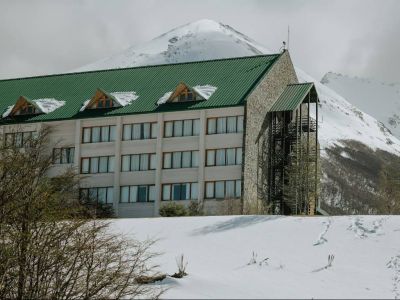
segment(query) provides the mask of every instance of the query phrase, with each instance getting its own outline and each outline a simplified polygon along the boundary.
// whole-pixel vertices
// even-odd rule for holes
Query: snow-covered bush
[[[165,217],[173,217],[186,216],[188,215],[188,211],[184,205],[179,203],[171,202],[169,203],[165,204],[159,209],[160,216]]]

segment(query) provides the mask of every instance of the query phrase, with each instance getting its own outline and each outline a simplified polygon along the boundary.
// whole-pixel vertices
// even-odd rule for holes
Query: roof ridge
[[[84,74],[102,72],[108,72],[122,70],[138,69],[145,68],[151,68],[165,66],[181,65],[190,64],[195,64],[207,62],[222,61],[253,58],[261,57],[280,56],[282,53],[276,53],[272,54],[264,54],[247,56],[235,57],[224,58],[204,60],[187,62],[167,63],[163,64],[149,65],[137,66],[133,67],[106,69],[75,72],[43,75],[33,76],[22,77],[5,79],[0,79],[0,82],[22,80],[40,78],[44,78],[60,76],[66,76],[71,75]]]
[[[315,84],[312,82],[304,82],[302,83],[292,83],[287,85],[287,86],[296,85],[302,85],[311,84]]]

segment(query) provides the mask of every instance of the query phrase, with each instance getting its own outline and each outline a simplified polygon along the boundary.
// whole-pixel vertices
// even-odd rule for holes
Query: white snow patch
[[[129,91],[127,92],[114,92],[110,93],[117,101],[121,106],[126,106],[130,104],[134,101],[139,97],[136,93],[135,91]]]
[[[167,92],[160,98],[159,99],[157,102],[157,105],[160,105],[166,103],[172,94],[173,92],[171,91],[169,92]]]
[[[399,233],[393,230],[399,228],[400,216],[388,216],[383,228],[385,235],[372,234],[367,238],[355,238],[354,233],[346,229],[350,222],[358,217],[313,217],[249,216],[218,216],[210,217],[155,218],[143,219],[119,219],[111,221],[111,230],[141,240],[152,237],[158,240],[152,251],[164,253],[154,261],[163,273],[172,274],[178,270],[174,259],[183,253],[188,265],[186,270],[188,275],[181,279],[168,278],[159,285],[169,288],[162,298],[169,299],[216,299],[305,298],[309,299],[328,298],[334,299],[363,298],[373,299],[392,298],[399,292],[394,290],[394,275],[399,276],[399,259],[390,259],[399,255]],[[314,240],[328,225],[332,221],[328,230],[329,241],[319,246],[313,246]],[[382,216],[362,216],[365,224],[379,223]],[[334,261],[327,260],[330,255],[334,255]],[[248,265],[249,261],[255,259],[257,263]],[[288,288],[282,289],[282,281]],[[321,228],[321,222],[325,223],[325,228]],[[324,271],[314,272],[322,267]],[[259,264],[267,259],[267,263]]]
[[[52,98],[43,98],[41,99],[33,99],[32,102],[33,102],[38,106],[40,111],[43,113],[47,114],[54,111],[59,108],[65,105],[66,102]],[[3,119],[4,118],[8,117],[14,107],[14,105],[10,105],[2,115]]]
[[[88,100],[84,101],[84,104],[83,102],[81,109],[80,107],[80,112],[84,111],[91,100],[92,99],[86,99]]]
[[[14,107],[14,105],[10,105],[12,106],[8,106],[8,107],[2,115],[3,118],[9,117],[8,116],[11,112]]]
[[[193,87],[193,90],[202,97],[207,100],[212,96],[215,91],[216,91],[217,87],[210,85],[206,84],[208,85],[197,85]]]
[[[38,99],[32,100],[39,108],[43,113],[47,114],[65,105],[66,102],[65,101],[61,101],[53,98],[44,98],[42,99]]]
[[[340,153],[341,156],[345,158],[352,159],[352,158],[347,152],[343,151]]]

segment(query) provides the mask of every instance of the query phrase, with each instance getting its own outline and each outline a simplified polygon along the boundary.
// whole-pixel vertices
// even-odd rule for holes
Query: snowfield
[[[138,219],[120,219],[111,222],[111,229],[124,235],[141,239],[152,238],[159,239],[154,249],[163,253],[157,260],[160,265],[160,271],[170,274],[177,272],[175,259],[183,253],[188,262],[187,271],[189,275],[181,279],[166,278],[161,286],[170,288],[162,298],[364,298],[400,298],[400,216],[293,217],[271,216],[220,216],[216,217],[193,217]],[[328,257],[332,260],[329,266]]]

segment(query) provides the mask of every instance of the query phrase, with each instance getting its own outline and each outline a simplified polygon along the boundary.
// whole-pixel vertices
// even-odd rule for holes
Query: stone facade
[[[245,108],[245,125],[244,146],[243,185],[243,197],[242,210],[244,214],[255,214],[264,212],[260,197],[257,191],[259,156],[258,153],[258,146],[256,141],[261,129],[266,115],[269,110],[288,84],[299,83],[289,54],[286,50],[274,64],[269,71],[249,96]]]

